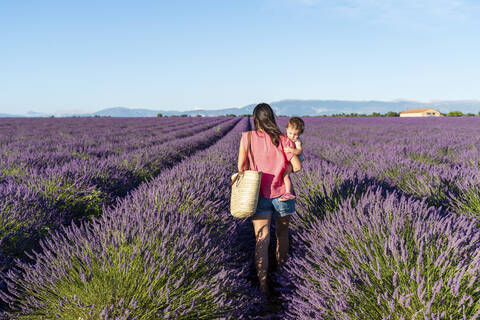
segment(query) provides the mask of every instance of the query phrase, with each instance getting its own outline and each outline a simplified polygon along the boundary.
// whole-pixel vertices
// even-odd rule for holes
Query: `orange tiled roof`
[[[424,112],[430,110],[436,111],[438,112],[437,110],[430,108],[424,108],[422,109],[411,109],[400,112],[401,113],[419,113]]]

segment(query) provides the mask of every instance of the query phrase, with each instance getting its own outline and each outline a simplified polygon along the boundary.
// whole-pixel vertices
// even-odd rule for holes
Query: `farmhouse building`
[[[400,117],[422,117],[437,116],[441,116],[440,112],[437,110],[430,108],[425,108],[421,109],[411,109],[400,112]]]

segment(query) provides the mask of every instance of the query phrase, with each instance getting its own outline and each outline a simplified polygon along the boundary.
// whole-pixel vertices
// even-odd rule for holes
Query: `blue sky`
[[[454,0],[335,0],[149,1],[23,1],[8,0],[0,2],[0,113],[22,114],[31,110],[39,112],[91,112],[114,106],[162,110],[214,109],[287,99],[387,100],[406,99],[423,101],[480,99],[480,64],[479,60],[480,44],[480,1]]]

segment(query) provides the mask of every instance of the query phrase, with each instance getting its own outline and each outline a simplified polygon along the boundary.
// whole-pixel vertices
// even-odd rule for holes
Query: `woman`
[[[267,103],[261,103],[256,106],[253,112],[254,130],[251,135],[251,151],[253,158],[249,155],[249,162],[255,170],[262,172],[259,200],[256,212],[253,217],[253,226],[256,239],[255,262],[261,292],[266,296],[270,295],[267,283],[268,259],[268,250],[270,239],[270,223],[273,214],[275,219],[277,240],[276,257],[279,266],[286,260],[289,248],[288,228],[290,215],[295,213],[295,199],[281,202],[277,200],[285,193],[285,187],[283,175],[289,161],[295,172],[301,169],[301,164],[297,156],[292,153],[284,153],[282,148],[287,147],[295,148],[295,145],[286,136],[282,134],[276,123],[273,111]],[[243,132],[239,150],[238,165],[238,171],[243,172],[247,158],[248,132]]]

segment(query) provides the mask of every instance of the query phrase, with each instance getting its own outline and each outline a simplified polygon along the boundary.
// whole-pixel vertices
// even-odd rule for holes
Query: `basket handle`
[[[245,170],[249,170],[250,166],[249,159],[248,155],[250,154],[254,166],[256,167],[253,154],[251,150],[251,136],[252,132],[250,130],[247,135],[247,153],[246,162],[244,165]],[[238,173],[234,178],[231,183],[232,186],[238,179],[240,175],[240,173]]]
[[[246,165],[246,170],[252,169],[251,168],[249,161],[249,157],[248,156],[250,155],[252,159],[253,165],[253,167],[256,167],[254,158],[253,154],[251,150],[251,139],[252,131],[249,131],[247,135],[248,135],[247,153],[246,162],[245,167]]]

